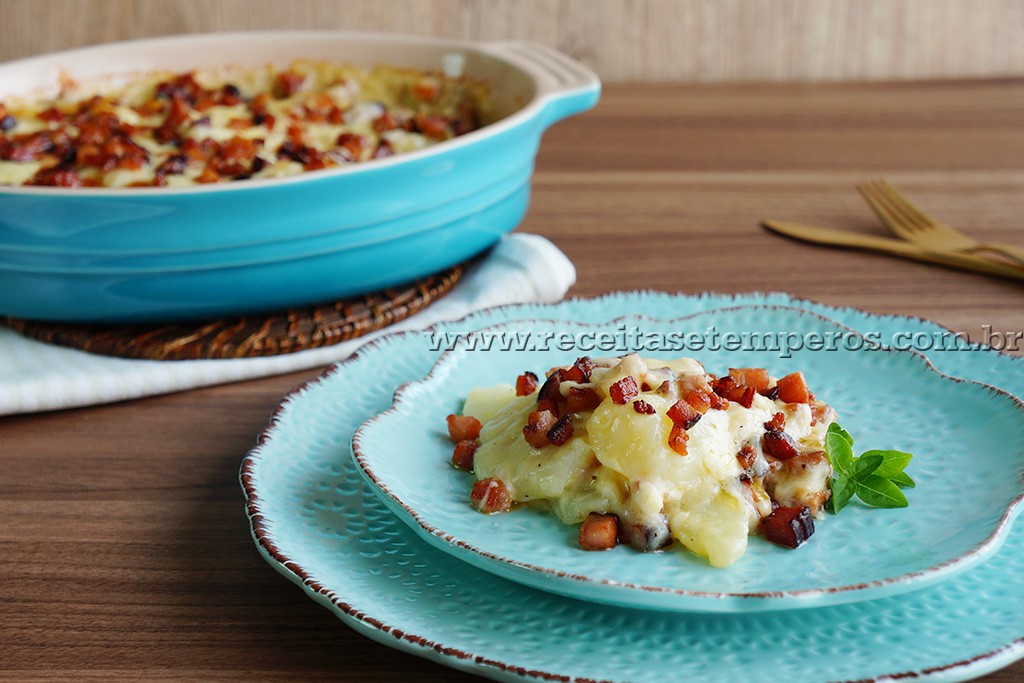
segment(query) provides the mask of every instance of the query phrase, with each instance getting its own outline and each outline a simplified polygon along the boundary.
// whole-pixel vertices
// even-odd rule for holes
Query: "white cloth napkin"
[[[437,321],[456,319],[483,308],[512,303],[559,301],[575,281],[575,269],[567,257],[545,238],[535,235],[517,233],[505,237],[485,260],[466,273],[449,294],[413,316],[377,332],[336,345],[266,358],[182,361],[148,361],[102,356],[31,340],[0,325],[0,415],[44,411],[111,402],[284,373],[327,365],[346,357],[368,340],[388,332],[426,328]]]

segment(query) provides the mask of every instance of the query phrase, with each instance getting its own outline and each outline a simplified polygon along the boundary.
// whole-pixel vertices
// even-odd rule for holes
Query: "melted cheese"
[[[634,354],[593,369],[590,384],[604,400],[593,410],[573,415],[574,435],[561,446],[532,447],[522,435],[529,413],[536,409],[537,395],[517,396],[510,385],[472,390],[463,410],[483,423],[473,469],[478,479],[497,478],[506,484],[514,501],[525,503],[544,501],[564,523],[579,524],[590,512],[615,513],[623,523],[655,533],[667,523],[671,536],[715,567],[728,567],[745,553],[748,536],[757,532],[760,519],[771,512],[771,502],[762,485],[764,475],[775,476],[774,485],[793,499],[826,493],[830,468],[792,468],[792,482],[776,460],[771,467],[760,446],[766,423],[779,410],[787,416],[787,433],[807,452],[823,449],[824,419],[812,426],[812,411],[809,405],[787,405],[758,394],[749,409],[733,401],[725,410],[709,410],[688,430],[687,455],[680,455],[667,445],[674,422],[665,414],[678,399],[675,391],[647,391],[638,396],[654,408],[654,415],[635,411],[632,400],[617,405],[609,397],[609,387],[628,375],[641,384],[659,388],[665,379],[706,384],[704,369],[696,360],[680,359],[672,362],[645,360]],[[736,455],[746,444],[755,448],[755,464],[745,471]],[[563,391],[579,384],[564,382]]]

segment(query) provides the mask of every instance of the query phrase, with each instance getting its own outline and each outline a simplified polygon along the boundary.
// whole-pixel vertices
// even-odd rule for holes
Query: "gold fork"
[[[971,253],[982,251],[999,253],[1024,268],[1024,248],[1004,243],[980,242],[953,228],[935,220],[917,207],[885,180],[878,180],[857,185],[857,189],[883,223],[897,235],[915,244],[932,251]]]

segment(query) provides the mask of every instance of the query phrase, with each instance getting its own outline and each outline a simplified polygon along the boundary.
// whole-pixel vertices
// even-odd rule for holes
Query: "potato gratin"
[[[515,384],[471,390],[461,415],[448,416],[448,432],[455,443],[453,465],[476,473],[470,501],[483,513],[505,512],[517,504],[543,503],[567,524],[580,524],[579,543],[585,550],[603,550],[622,542],[643,551],[659,550],[677,541],[718,568],[731,565],[745,553],[748,535],[760,533],[775,543],[795,548],[814,532],[813,521],[828,500],[831,471],[823,440],[836,412],[812,395],[800,371],[775,380],[762,368],[733,368],[723,377],[710,376],[699,362],[686,358],[669,361],[644,359],[635,354],[613,359],[580,358],[571,366],[552,369],[543,383],[531,371],[519,376]]]
[[[444,75],[385,67],[369,70],[321,62],[298,61],[287,67],[149,74],[111,91],[68,82],[59,97],[47,100],[0,102],[0,185],[87,187],[185,186],[225,181],[286,176],[409,152],[477,129],[489,115],[484,86]]]

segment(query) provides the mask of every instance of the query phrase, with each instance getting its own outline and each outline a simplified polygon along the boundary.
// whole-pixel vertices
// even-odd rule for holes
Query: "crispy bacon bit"
[[[155,173],[159,176],[174,175],[182,173],[187,169],[189,159],[183,154],[169,156],[157,169]]]
[[[473,505],[480,513],[491,514],[505,512],[511,509],[511,496],[506,485],[502,480],[494,478],[486,478],[475,483],[470,496]]]
[[[276,97],[284,99],[291,96],[300,90],[305,80],[305,76],[289,70],[278,73],[275,79],[274,86],[274,93]]]
[[[742,469],[749,470],[756,460],[756,451],[751,445],[745,444],[736,455],[737,459]]]
[[[517,377],[516,384],[516,396],[522,396],[531,395],[536,391],[539,380],[537,374],[527,371]]]
[[[759,391],[760,394],[774,401],[778,396],[779,390],[777,384],[764,391]]]
[[[727,410],[729,406],[729,401],[716,393],[712,392],[707,395],[711,409],[720,410]]]
[[[412,87],[411,92],[414,98],[423,102],[430,102],[435,100],[439,95],[441,83],[436,77],[425,77],[418,80]]]
[[[761,520],[761,528],[766,539],[780,546],[791,548],[796,548],[805,542],[814,532],[814,522],[808,507],[778,507],[769,515]]]
[[[558,403],[551,399],[539,399],[536,408],[537,411],[547,411],[553,414],[557,418],[561,413]]]
[[[787,460],[798,456],[799,452],[796,444],[790,435],[784,431],[771,429],[764,434],[763,441],[764,450],[773,457],[779,460]]]
[[[770,421],[764,423],[764,428],[767,430],[781,431],[785,429],[786,421],[785,415],[781,412],[776,412],[773,416]]]
[[[554,446],[562,446],[574,435],[574,426],[570,415],[566,415],[561,417],[547,433],[547,438]]]
[[[755,391],[760,392],[768,390],[770,379],[767,370],[763,368],[729,368],[729,375],[738,385],[754,388]]]
[[[576,413],[595,410],[600,404],[602,399],[595,389],[590,388],[570,387],[568,393],[566,407],[567,412],[572,413]]]
[[[640,399],[633,401],[633,407],[636,413],[651,415],[656,412],[655,408],[645,401]]]
[[[619,522],[618,517],[613,514],[603,514],[591,511],[581,525],[578,540],[579,545],[583,550],[592,551],[610,550],[618,544]]]
[[[397,120],[390,112],[385,111],[372,122],[372,127],[375,132],[380,133],[395,129],[399,127]]]
[[[369,141],[364,136],[347,132],[340,134],[336,142],[338,146],[348,151],[351,155],[353,160],[357,160],[361,158],[363,150],[368,144]]]
[[[640,388],[641,392],[650,392],[652,388],[647,382],[642,382],[640,386]]]
[[[414,121],[416,130],[429,137],[437,139],[444,139],[451,136],[451,132],[448,122],[444,117],[436,115],[431,115],[419,112],[414,116]]]
[[[596,366],[590,357],[585,356],[577,359],[571,367],[560,371],[560,377],[562,381],[571,381],[579,383],[589,382],[592,369]]]
[[[394,149],[388,140],[380,140],[376,148],[371,155],[371,159],[379,159],[388,157],[394,155]]]
[[[631,523],[625,520],[619,520],[619,541],[641,552],[651,552],[667,547],[673,542],[667,519],[663,515],[653,526],[645,523]]]
[[[692,428],[701,419],[702,415],[686,402],[681,399],[671,406],[666,413],[675,425],[685,430]]]
[[[634,398],[640,393],[635,379],[631,376],[627,375],[613,384],[609,388],[609,395],[613,402],[619,405],[623,405],[628,401]]]
[[[449,436],[453,442],[458,442],[466,440],[474,440],[478,438],[483,424],[475,417],[463,415],[449,414],[446,419]]]
[[[69,187],[81,187],[83,183],[82,179],[76,170],[60,166],[56,166],[39,170],[28,182],[27,185],[40,186]]]
[[[473,460],[475,452],[479,445],[478,441],[469,439],[460,441],[456,444],[453,452],[452,463],[455,468],[469,471],[473,471]]]
[[[703,391],[699,389],[694,389],[686,394],[684,399],[689,406],[699,413],[704,414],[712,407],[711,398],[708,392]]]
[[[671,449],[681,456],[687,455],[687,444],[689,436],[688,432],[678,424],[674,424],[670,432],[668,439],[668,444]]]
[[[777,384],[778,388],[778,399],[786,403],[809,403],[811,399],[809,389],[804,376],[802,372],[797,371],[778,380]]]
[[[548,434],[559,420],[553,413],[547,410],[539,410],[529,413],[527,420],[527,424],[523,428],[524,437],[531,447],[539,449],[551,443]]]
[[[732,376],[728,375],[718,379],[713,384],[713,390],[715,394],[730,401],[734,401],[746,408],[751,408],[756,391],[753,387],[739,385]]]
[[[545,400],[549,400],[559,404],[563,402],[567,399],[562,395],[560,387],[561,381],[561,375],[559,371],[554,371],[547,377],[538,394],[538,401]]]
[[[210,168],[206,168],[194,179],[198,183],[205,184],[217,182],[220,180],[220,175]]]

